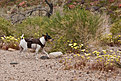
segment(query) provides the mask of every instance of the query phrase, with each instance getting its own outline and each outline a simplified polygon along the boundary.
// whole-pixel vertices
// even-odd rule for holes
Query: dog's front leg
[[[49,57],[48,53],[43,49],[42,52],[44,53]]]

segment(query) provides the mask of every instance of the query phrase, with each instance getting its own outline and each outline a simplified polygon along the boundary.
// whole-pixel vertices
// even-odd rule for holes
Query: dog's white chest
[[[40,41],[44,46],[46,42],[44,37],[42,37],[41,36]]]

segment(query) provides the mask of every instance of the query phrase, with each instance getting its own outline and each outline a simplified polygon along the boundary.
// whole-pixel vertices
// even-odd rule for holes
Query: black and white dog
[[[25,38],[24,40],[24,34],[22,34],[19,46],[20,48],[20,53],[27,50],[29,48],[35,49],[36,59],[38,59],[37,55],[38,55],[39,50],[42,49],[43,53],[44,53],[49,57],[48,53],[44,50],[44,47],[47,41],[52,41],[53,40],[48,34],[47,32],[46,35],[42,35],[42,37],[38,39],[32,39],[34,38],[29,39]]]

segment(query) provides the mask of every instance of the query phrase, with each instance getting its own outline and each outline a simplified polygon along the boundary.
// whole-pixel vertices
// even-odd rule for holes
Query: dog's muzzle
[[[47,41],[51,42],[55,39],[50,39]]]

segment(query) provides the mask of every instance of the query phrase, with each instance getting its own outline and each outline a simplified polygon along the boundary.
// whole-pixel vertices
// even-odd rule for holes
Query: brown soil
[[[80,70],[63,70],[63,66],[60,62],[59,64],[59,60],[63,58],[64,57],[53,59],[42,59],[36,60],[34,56],[33,57],[34,53],[31,53],[27,55],[27,51],[24,55],[26,54],[26,57],[19,54],[19,51],[8,51],[0,50],[0,81],[121,81],[121,73],[120,71],[114,72],[116,73],[109,72],[93,71],[89,70],[88,72],[86,69]],[[39,54],[39,57],[44,56],[46,55],[44,54]],[[11,63],[15,63],[16,64],[11,64]]]

